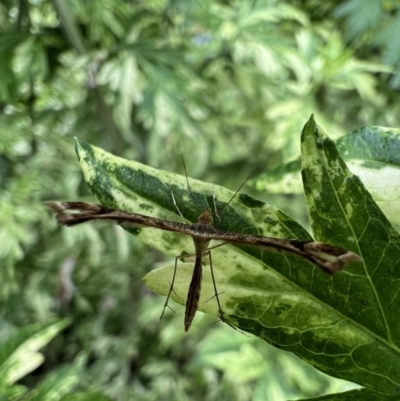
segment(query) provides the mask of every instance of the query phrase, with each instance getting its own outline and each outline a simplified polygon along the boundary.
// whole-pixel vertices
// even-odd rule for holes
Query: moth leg
[[[219,312],[220,317],[222,321],[230,325],[230,324],[226,322],[223,316],[223,312],[221,307],[217,289],[216,287],[216,283],[212,264],[211,250],[215,249],[224,245],[228,243],[227,242],[223,242],[221,243],[208,248],[206,252],[207,255],[208,253],[209,258],[210,268],[213,285],[214,289],[215,297],[217,301]]]
[[[173,292],[177,295],[178,299],[179,297],[176,293],[173,288],[177,270],[178,259],[184,259],[197,256],[194,254],[189,254],[187,255],[180,255],[176,257],[175,258],[174,270],[172,279],[169,291],[167,295],[167,297],[163,307],[162,313],[160,317],[160,321],[163,317],[166,309],[168,307],[172,310],[169,306],[168,303],[172,292]]]
[[[209,250],[212,248],[209,248],[206,252],[207,255],[208,253],[209,259],[211,275],[214,289],[215,296],[217,301],[219,314],[221,321],[225,322],[223,315],[223,312],[221,307],[219,298],[217,290],[216,285],[213,268],[212,263],[211,251]],[[218,245],[221,246],[225,244],[223,244]],[[214,248],[216,247],[211,247]]]
[[[210,268],[211,274],[214,290],[215,295],[214,295],[217,301],[219,312],[219,316],[222,322],[226,323],[227,325],[240,332],[242,332],[236,327],[235,327],[228,322],[224,319],[224,315],[220,302],[219,298],[219,294],[217,290],[215,277],[212,265],[211,250],[215,249],[228,243],[229,242],[225,242],[218,244],[207,249],[206,253],[204,254],[207,255],[208,253],[209,258]]]

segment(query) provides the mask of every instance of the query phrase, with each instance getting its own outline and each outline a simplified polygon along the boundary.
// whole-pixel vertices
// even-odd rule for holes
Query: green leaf
[[[54,323],[50,323],[45,325],[41,324],[36,324],[24,327],[4,343],[0,345],[0,383],[12,384],[29,373],[34,370],[43,363],[44,357],[38,350],[42,348],[47,344],[61,331],[69,324],[69,320],[65,320]]]
[[[30,401],[56,401],[60,400],[74,390],[78,383],[80,383],[82,373],[83,373],[86,362],[86,358],[84,355],[80,355],[73,365],[68,365],[57,369],[48,375],[36,387],[27,397],[26,399]]]
[[[24,399],[21,397],[27,392],[27,388],[25,386],[19,385],[15,385],[15,384],[11,386],[7,385],[1,385],[0,383],[0,401],[11,401]]]
[[[399,361],[396,349],[388,340],[378,339],[366,324],[373,301],[370,294],[355,293],[351,299],[347,298],[352,275],[345,272],[329,277],[313,265],[292,255],[263,251],[249,247],[226,245],[212,251],[213,266],[222,308],[229,323],[256,335],[278,347],[295,353],[303,359],[326,373],[390,393],[398,391],[398,367]],[[222,208],[234,194],[229,190],[195,180],[189,180],[194,202],[188,192],[185,177],[151,168],[136,162],[122,159],[82,142],[77,142],[76,148],[88,186],[104,206],[175,221],[181,221],[171,196],[171,190],[182,213],[189,222],[195,222],[198,216],[207,206],[213,209],[213,192],[216,197],[221,222],[215,218],[215,227],[222,230],[284,238],[310,239],[309,234],[297,223],[273,207],[246,195],[240,194],[224,209]],[[171,256],[194,253],[191,238],[154,229],[125,227],[145,242]],[[358,251],[356,244],[348,239],[351,229],[346,220],[333,231],[328,226],[326,232],[316,224],[315,211],[312,207],[312,216],[317,238]],[[169,289],[174,263],[151,272],[145,279],[150,288],[161,294],[166,294]],[[205,266],[199,310],[218,316],[214,293],[208,266]],[[193,265],[179,263],[177,276],[174,286],[174,299],[181,304],[185,303]],[[325,196],[325,192],[319,192],[314,195],[328,204],[332,203],[331,194]],[[344,307],[350,309],[355,301],[354,312],[364,315],[356,320],[352,313],[343,314]],[[359,263],[348,269],[360,275],[364,268],[363,264]],[[382,376],[382,357],[389,361],[391,369],[386,369]],[[367,349],[368,355],[356,352],[363,347]],[[312,152],[305,155],[310,165]]]
[[[3,53],[13,48],[23,42],[31,36],[28,33],[24,32],[8,32],[6,33],[1,33],[0,36],[0,53],[4,54]]]
[[[273,170],[259,175],[256,179],[250,180],[249,184],[259,191],[267,191],[270,193],[275,193],[298,194],[303,193],[303,188],[301,176],[301,158],[297,158],[287,162],[279,166]]]
[[[333,394],[317,397],[313,397],[311,401],[398,401],[400,397],[396,396],[391,396],[381,394],[383,393],[378,393],[368,389],[361,389],[359,390],[354,390],[337,394]],[[297,401],[302,401],[311,400],[308,398],[306,399],[297,399]]]
[[[340,375],[345,369],[348,378],[370,388],[383,392],[399,394],[400,390],[400,329],[398,317],[400,306],[400,277],[399,254],[400,236],[393,228],[357,176],[353,175],[340,157],[335,145],[316,124],[312,116],[302,131],[302,172],[309,213],[313,230],[317,239],[325,242],[338,243],[362,256],[365,262],[352,265],[340,274],[335,276],[335,290],[325,288],[325,300],[329,306],[336,311],[336,322],[314,333],[309,329],[308,333],[312,336],[317,352],[321,352],[331,359],[330,366],[333,376],[335,369]]]
[[[362,34],[365,30],[369,30],[380,22],[383,16],[383,12],[381,2],[366,2],[362,0],[348,0],[342,3],[335,9],[335,14],[340,17],[347,17],[348,35],[349,39],[352,39]]]
[[[396,228],[400,226],[400,130],[392,128],[373,126],[355,130],[340,139],[337,143],[338,150],[346,162],[352,173],[358,176],[386,216]]]
[[[400,129],[372,126],[354,130],[339,139],[336,143],[338,150],[351,172],[359,177],[386,216],[396,228],[400,228]],[[303,193],[303,188],[300,171],[302,161],[298,158],[280,166],[271,172],[264,174],[252,181],[252,185],[258,190],[264,190],[275,193]]]

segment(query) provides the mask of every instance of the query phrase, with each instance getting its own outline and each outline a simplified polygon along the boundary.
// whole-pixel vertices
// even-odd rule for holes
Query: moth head
[[[205,211],[202,213],[200,215],[198,219],[198,223],[209,224],[207,225],[212,225],[213,221],[212,215],[210,210],[208,206]]]

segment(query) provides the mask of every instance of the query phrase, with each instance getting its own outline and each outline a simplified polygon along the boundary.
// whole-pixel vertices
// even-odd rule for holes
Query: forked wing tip
[[[349,263],[357,262],[361,262],[364,260],[359,255],[350,251],[348,251],[342,255],[338,256],[338,259],[345,265]]]
[[[61,212],[65,210],[64,202],[58,201],[47,201],[43,203],[45,204],[48,208],[49,207],[56,212]]]

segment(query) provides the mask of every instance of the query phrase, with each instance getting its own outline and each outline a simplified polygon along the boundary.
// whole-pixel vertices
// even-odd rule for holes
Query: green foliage
[[[73,323],[43,349],[44,363],[0,394],[4,399],[17,399],[23,395],[35,396],[33,391],[64,366],[71,367],[71,377],[78,372],[82,383],[63,399],[100,399],[98,392],[115,400],[202,399],[286,399],[342,391],[346,385],[299,365],[291,358],[251,339],[245,352],[230,352],[231,364],[221,362],[224,340],[205,357],[198,344],[208,346],[218,334],[233,338],[232,332],[199,313],[188,337],[183,335],[180,308],[155,327],[164,301],[143,289],[140,278],[165,261],[120,228],[102,224],[61,231],[41,202],[51,199],[91,200],[73,150],[73,136],[126,158],[170,171],[183,172],[180,155],[185,155],[190,176],[236,188],[252,172],[258,183],[258,172],[270,172],[298,154],[300,128],[312,111],[333,139],[362,125],[397,126],[399,111],[397,91],[398,48],[393,38],[398,24],[399,6],[395,0],[381,2],[380,12],[364,14],[372,5],[361,7],[360,1],[312,1],[197,2],[45,0],[16,2],[7,0],[0,3],[0,302],[1,308],[0,341],[32,324],[47,325],[68,315]],[[398,168],[383,161],[382,167],[358,154],[359,172],[353,171],[352,161],[345,159],[352,171],[361,176],[373,170],[368,188],[391,222],[397,218],[395,185],[390,192],[380,172]],[[306,224],[300,197],[265,194],[257,194]],[[246,376],[255,357],[265,363],[252,377]],[[231,350],[239,349],[246,339],[233,339]],[[88,357],[88,364],[79,365],[82,350]],[[280,376],[271,379],[277,366],[285,368]],[[355,26],[359,30],[354,38],[345,33]],[[351,154],[356,145],[342,142]],[[313,377],[308,388],[301,377]]]
[[[351,131],[345,136],[336,141],[336,145],[341,156],[352,173],[358,176],[384,214],[396,228],[400,228],[400,211],[398,178],[400,166],[399,154],[400,142],[399,128],[375,127],[365,127]],[[301,160],[298,158],[281,165],[273,171],[261,175],[250,183],[258,190],[278,193],[297,194],[304,193],[301,178]]]
[[[34,370],[44,362],[44,355],[38,351],[46,345],[66,327],[71,323],[68,319],[54,323],[29,325],[15,332],[11,332],[9,338],[0,345],[0,399],[5,400],[42,401],[50,400],[54,401],[61,400],[77,401],[82,400],[88,401],[95,400],[106,401],[111,399],[93,391],[84,392],[75,390],[80,381],[80,376],[83,372],[86,362],[86,357],[79,355],[73,364],[57,368],[37,385],[35,389],[30,391],[24,386],[14,384],[19,380]]]
[[[361,45],[359,53],[372,50],[378,56],[377,59],[389,65],[395,67],[396,74],[392,76],[391,83],[393,87],[398,88],[400,84],[399,71],[400,73],[400,49],[392,39],[400,29],[400,18],[399,5],[396,0],[383,0],[367,2],[360,0],[347,0],[338,5],[335,11],[335,15],[344,19],[346,32],[345,38]]]

